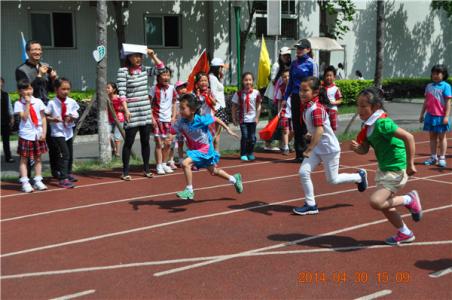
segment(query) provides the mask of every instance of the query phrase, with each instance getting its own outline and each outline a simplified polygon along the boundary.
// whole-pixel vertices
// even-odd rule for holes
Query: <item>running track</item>
[[[425,212],[421,222],[414,224],[404,208],[400,209],[406,223],[416,233],[416,242],[402,247],[388,247],[381,242],[395,231],[379,212],[372,210],[368,204],[368,197],[374,191],[375,159],[373,155],[360,156],[349,152],[347,144],[342,145],[341,172],[354,172],[358,166],[368,169],[370,188],[364,193],[358,193],[354,185],[328,185],[320,167],[313,176],[320,213],[315,216],[296,216],[291,214],[292,208],[302,203],[303,195],[297,173],[300,166],[277,154],[258,154],[258,162],[241,164],[236,158],[224,157],[220,166],[230,173],[242,172],[245,192],[238,196],[230,185],[204,171],[194,173],[196,201],[179,201],[174,194],[184,186],[184,179],[180,170],[175,174],[147,180],[135,172],[131,182],[121,182],[117,171],[82,176],[75,190],[62,190],[49,182],[50,190],[26,195],[18,192],[19,185],[2,182],[1,211],[1,248],[1,299],[122,299],[227,298],[308,299],[319,298],[354,299],[367,296],[366,300],[382,297],[397,299],[451,299],[452,269],[452,168],[427,167],[420,164],[428,156],[427,134],[417,134],[417,173],[402,192],[417,188],[422,198]]]

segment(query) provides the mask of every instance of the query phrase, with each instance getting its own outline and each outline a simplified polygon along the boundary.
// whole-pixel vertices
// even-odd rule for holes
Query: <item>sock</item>
[[[231,184],[235,184],[236,182],[236,178],[233,176],[229,176],[229,179],[228,179]]]
[[[188,191],[193,192],[193,185],[187,185],[186,188]]]
[[[413,199],[408,195],[401,196],[403,197],[403,203],[405,206],[410,204],[411,203]]]
[[[26,175],[25,177],[22,177],[18,180],[23,184],[25,184],[29,182],[29,179]]]
[[[431,157],[436,160],[438,159],[437,154],[432,154]]]
[[[404,225],[400,228],[399,229],[400,232],[406,235],[411,235],[412,233],[412,231],[407,227],[405,223],[402,224]]]
[[[41,176],[36,176],[33,178],[35,183],[37,182],[41,182],[43,179],[43,177]]]
[[[315,200],[306,200],[304,201],[308,204],[307,205],[311,206],[315,206],[316,204]]]
[[[289,150],[289,146],[287,144],[283,146],[283,150]]]
[[[163,164],[157,164],[157,168],[163,168]]]
[[[441,160],[445,160],[445,156],[439,156],[440,161]]]

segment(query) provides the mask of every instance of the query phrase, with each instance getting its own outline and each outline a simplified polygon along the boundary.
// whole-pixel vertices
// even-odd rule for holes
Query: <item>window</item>
[[[295,4],[295,0],[282,0],[281,3],[281,37],[291,39],[298,39],[298,18],[296,14]],[[256,13],[256,36],[259,37],[263,35],[267,37],[267,1],[255,1]]]
[[[155,47],[165,47],[172,48],[181,47],[181,41],[180,16],[176,15],[160,16],[149,15],[145,17],[145,41],[148,46]]]
[[[31,13],[31,25],[32,39],[40,42],[43,47],[67,48],[71,48],[75,47],[73,25],[73,18],[72,13],[63,12],[41,13],[35,12],[37,13]]]

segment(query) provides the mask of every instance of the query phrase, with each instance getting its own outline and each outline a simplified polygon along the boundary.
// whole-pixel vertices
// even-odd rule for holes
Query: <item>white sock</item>
[[[37,182],[41,182],[43,179],[43,177],[41,176],[36,176],[33,178],[35,183]]]
[[[187,185],[186,188],[188,191],[193,192],[193,185]]]
[[[29,178],[25,176],[26,177],[21,177],[19,180],[21,184],[24,184],[29,183]]]
[[[228,179],[231,184],[235,184],[236,182],[236,178],[233,176],[229,176],[229,179]]]
[[[401,197],[403,197],[403,204],[405,205],[409,205],[412,201],[413,200],[409,195],[405,195]]]
[[[436,160],[438,159],[437,154],[432,154],[431,157]]]
[[[316,204],[315,200],[305,200],[306,203],[310,206],[315,206]]]
[[[440,156],[439,159],[441,160],[445,160],[445,156]]]
[[[289,150],[289,146],[288,145],[284,145],[283,148],[283,150]]]
[[[404,225],[400,228],[399,229],[400,232],[406,235],[411,235],[412,233],[412,231],[407,227],[405,223],[402,224]]]

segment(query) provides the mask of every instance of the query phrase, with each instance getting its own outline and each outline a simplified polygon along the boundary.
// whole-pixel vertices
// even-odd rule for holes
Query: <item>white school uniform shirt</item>
[[[334,102],[342,98],[342,95],[338,87],[333,83],[329,86],[325,86],[326,91],[328,99],[329,99],[330,103],[333,102]],[[330,109],[336,110],[337,112],[338,108],[337,105],[331,105]]]
[[[157,121],[164,122],[171,122],[172,113],[173,105],[176,102],[177,94],[173,85],[169,85],[165,87],[160,87],[160,100],[159,102],[155,94],[156,92],[156,84],[150,90],[149,94],[152,98],[152,112],[154,117]]]
[[[340,152],[340,146],[338,140],[331,127],[328,114],[325,109],[321,104],[314,102],[310,102],[303,112],[303,120],[306,124],[307,130],[313,136],[316,128],[314,121],[314,115],[321,115],[322,117],[323,133],[320,140],[313,150],[314,153],[320,155],[328,154],[338,152]]]
[[[38,121],[38,126],[35,126],[32,121],[30,115],[26,121],[20,118],[19,131],[18,133],[20,138],[31,141],[36,141],[40,139],[42,135],[43,131],[42,124],[41,112],[44,112],[46,107],[43,102],[39,99],[32,96],[31,99],[31,103],[36,113]],[[18,114],[25,111],[26,104],[24,104],[25,100],[22,98],[15,102],[14,107],[14,113]]]
[[[75,127],[75,123],[73,121],[65,124],[62,122],[50,122],[51,137],[64,137],[66,141],[73,137],[73,128]],[[57,117],[61,117],[61,109],[62,109],[60,100],[55,97],[48,102],[45,113],[53,118]],[[64,102],[66,105],[66,115],[76,119],[80,117],[78,111],[80,107],[74,99],[67,97]]]
[[[241,92],[241,99],[239,99],[239,92],[237,92],[233,95],[232,102],[235,104],[239,105],[240,123],[251,123],[256,122],[257,104],[261,102],[261,97],[259,91],[255,89],[253,89],[250,95],[250,108],[248,112],[246,109],[246,95],[247,93],[243,90],[239,91]]]
[[[286,106],[287,107],[283,108],[284,112],[284,117],[287,118],[292,118],[291,102],[291,98],[290,95],[286,101]],[[276,99],[279,101],[284,101],[284,93],[281,92],[281,88],[280,90],[279,88],[276,97]]]
[[[226,107],[224,91],[224,86],[221,82],[214,74],[210,73],[209,76],[209,83],[212,95],[216,101],[215,108],[216,112],[217,111],[221,108],[225,108]]]

